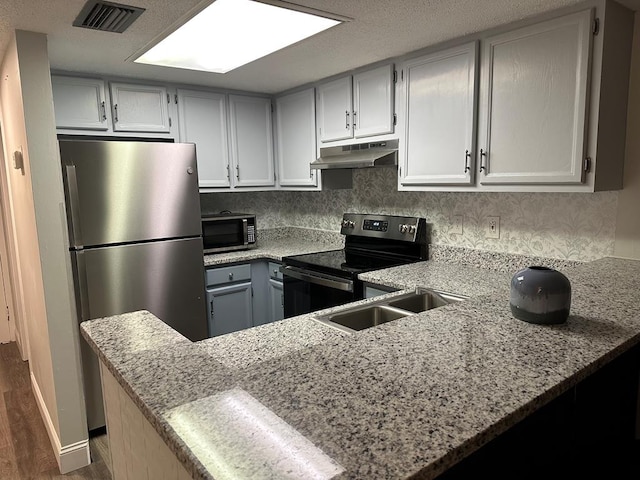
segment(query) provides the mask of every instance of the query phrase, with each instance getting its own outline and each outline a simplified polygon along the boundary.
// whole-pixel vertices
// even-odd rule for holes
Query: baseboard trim
[[[59,438],[45,403],[40,389],[33,373],[31,371],[30,375],[32,387],[36,401],[54,452],[61,474],[65,474],[91,464],[89,444],[89,439],[63,446],[62,446]]]
[[[17,331],[16,332],[15,339],[18,350],[23,361],[28,361],[29,359],[26,350],[23,345],[22,342],[21,338]]]

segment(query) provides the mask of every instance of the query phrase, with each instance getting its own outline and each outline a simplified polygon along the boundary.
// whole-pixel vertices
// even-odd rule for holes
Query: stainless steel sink
[[[416,313],[421,312],[446,305],[453,302],[463,300],[463,297],[442,293],[437,293],[433,291],[424,290],[402,296],[396,300],[387,302],[389,306]]]
[[[402,317],[407,316],[407,312],[383,305],[366,305],[351,309],[344,312],[333,314],[326,317],[317,317],[320,321],[324,320],[328,323],[336,324],[347,328],[352,331],[358,331],[385,323]]]
[[[466,297],[419,288],[414,292],[407,293],[364,305],[355,306],[336,313],[314,317],[315,320],[324,324],[346,332],[351,333],[372,327],[421,312],[446,305],[453,302],[462,300]]]

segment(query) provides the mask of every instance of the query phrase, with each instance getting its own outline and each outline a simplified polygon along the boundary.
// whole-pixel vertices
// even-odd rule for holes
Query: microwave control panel
[[[255,226],[251,225],[249,225],[247,229],[247,242],[250,243],[255,243]]]

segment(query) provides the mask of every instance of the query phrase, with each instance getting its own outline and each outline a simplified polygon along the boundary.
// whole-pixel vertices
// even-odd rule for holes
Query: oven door
[[[284,305],[284,314],[286,318],[348,303],[362,298],[362,287],[361,282],[317,272],[301,268],[289,266],[285,266],[280,268],[283,275]]]

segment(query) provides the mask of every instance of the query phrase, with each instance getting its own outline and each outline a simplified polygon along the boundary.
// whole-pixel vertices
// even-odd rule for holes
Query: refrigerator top
[[[60,140],[60,147],[70,241],[70,248],[73,249],[174,238],[201,236],[200,204],[195,148],[193,144],[147,142],[77,141]]]

